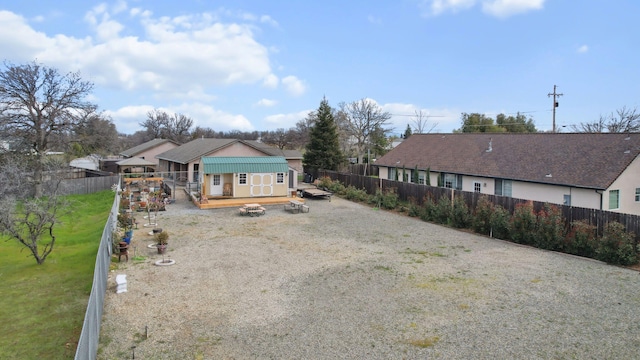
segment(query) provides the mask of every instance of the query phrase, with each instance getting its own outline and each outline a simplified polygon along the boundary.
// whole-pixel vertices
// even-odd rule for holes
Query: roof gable
[[[180,146],[180,144],[174,141],[167,139],[154,139],[144,143],[131,148],[124,151],[119,154],[127,157],[132,157],[143,152],[156,147],[165,143],[170,142],[175,144]]]
[[[255,149],[254,153],[262,153],[268,156],[283,156],[289,158],[302,158],[300,152],[285,152],[277,148],[252,140],[225,139],[209,138],[198,138],[171,150],[155,156],[160,159],[185,164],[199,160],[202,156],[208,156],[215,152],[217,152],[234,144],[241,144],[252,149]]]
[[[606,189],[629,165],[640,153],[640,134],[606,133],[545,133],[523,134],[471,133],[467,134],[414,134],[375,162],[380,166],[427,169],[438,172],[445,172],[484,177],[498,178],[600,189]]]
[[[202,161],[205,174],[240,173],[263,173],[284,172],[288,172],[288,164],[285,158],[280,156],[258,156],[256,157],[203,157]]]

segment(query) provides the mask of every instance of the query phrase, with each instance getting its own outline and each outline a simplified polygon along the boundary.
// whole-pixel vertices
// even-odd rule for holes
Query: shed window
[[[241,185],[246,185],[247,183],[247,174],[245,173],[242,173],[238,174],[238,184]]]
[[[277,183],[279,184],[283,184],[284,182],[284,173],[277,173]]]

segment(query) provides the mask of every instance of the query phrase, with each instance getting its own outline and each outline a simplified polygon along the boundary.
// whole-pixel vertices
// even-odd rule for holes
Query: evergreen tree
[[[333,115],[333,111],[325,97],[323,98],[317,111],[309,115],[313,118],[313,125],[310,132],[310,138],[303,157],[303,164],[306,170],[317,171],[318,169],[333,170],[338,170],[339,166],[344,162],[344,157],[340,149],[338,130]]]
[[[408,124],[403,135],[404,140],[405,139],[409,138],[412,134],[412,130],[409,124]]]

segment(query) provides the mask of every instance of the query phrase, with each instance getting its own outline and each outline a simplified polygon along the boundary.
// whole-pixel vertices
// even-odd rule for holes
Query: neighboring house
[[[376,162],[381,178],[403,181],[412,181],[417,166],[418,183],[425,184],[428,175],[430,184],[453,188],[464,191],[476,192],[588,208],[640,215],[640,133],[539,133],[527,134],[505,133],[462,133],[458,134],[416,134],[411,136]]]
[[[259,184],[266,187],[265,181],[271,181],[274,190],[286,186],[283,194],[287,194],[287,189],[297,189],[297,177],[302,167],[302,155],[296,151],[285,151],[271,147],[259,142],[234,139],[223,139],[199,138],[156,156],[160,163],[158,171],[167,172],[178,172],[182,175],[178,179],[203,185],[203,195],[212,196],[225,195],[225,185],[232,190],[228,196],[241,197],[242,192],[238,193],[233,191],[236,185],[246,185],[250,187]],[[236,167],[231,166],[227,161],[223,167],[223,159],[236,161]],[[248,184],[241,184],[239,179],[243,178],[246,174]],[[271,174],[273,175],[259,177],[253,174]],[[262,196],[283,196],[276,194]],[[226,172],[211,172],[222,170]],[[220,158],[215,160],[210,158]],[[287,166],[285,170],[283,164]],[[252,171],[243,171],[247,169]]]
[[[135,157],[147,160],[156,164],[157,166],[158,162],[157,155],[165,152],[180,146],[180,144],[174,141],[166,139],[155,139],[126,150],[119,154],[125,158],[131,158]]]

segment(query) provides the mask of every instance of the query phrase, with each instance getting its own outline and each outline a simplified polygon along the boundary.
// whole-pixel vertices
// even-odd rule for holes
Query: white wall
[[[611,185],[603,195],[603,209],[606,210],[631,214],[640,215],[640,202],[635,202],[635,189],[640,187],[640,158],[636,158],[630,165]],[[617,209],[609,209],[609,190],[619,190],[619,203],[620,207]]]

